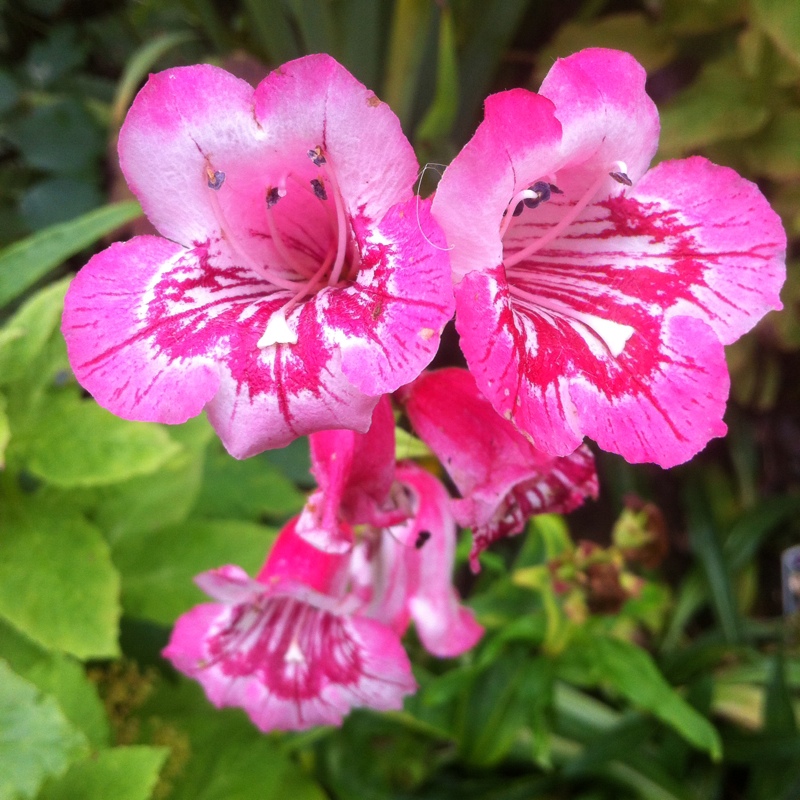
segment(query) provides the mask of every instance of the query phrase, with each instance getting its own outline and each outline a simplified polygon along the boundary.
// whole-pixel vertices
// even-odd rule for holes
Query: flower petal
[[[513,196],[531,182],[554,170],[560,162],[561,127],[555,116],[553,104],[547,99],[521,88],[489,96],[485,102],[485,117],[472,138],[447,168],[438,186],[431,210],[445,232],[450,252],[454,281],[458,281],[469,272],[497,265],[502,261],[501,219]]]
[[[621,160],[626,163],[628,176],[635,182],[645,173],[657,149],[660,126],[656,107],[645,91],[646,72],[629,53],[601,48],[589,48],[555,62],[542,83],[539,93],[553,102],[563,131],[562,152],[565,167],[576,167],[589,161],[595,167]]]
[[[473,377],[467,370],[451,368],[424,373],[402,392],[404,407],[415,430],[441,461],[463,498],[453,502],[454,515],[461,526],[472,528],[475,541],[474,556],[498,538],[520,532],[530,515],[542,513],[566,513],[583,503],[586,497],[597,497],[598,485],[592,454],[584,445],[568,456],[555,458],[538,450],[509,422],[498,415],[489,402],[478,390]]]
[[[372,620],[343,617],[288,596],[264,596],[252,603],[233,605],[207,604],[196,607],[179,619],[164,654],[179,670],[199,681],[214,705],[242,707],[261,730],[300,730],[322,724],[339,724],[350,708],[366,706],[381,710],[400,709],[403,696],[416,689],[408,659],[396,636],[387,628]]]

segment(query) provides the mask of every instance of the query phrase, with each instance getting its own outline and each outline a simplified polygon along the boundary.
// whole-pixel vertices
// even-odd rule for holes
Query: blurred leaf
[[[679,157],[716,142],[741,139],[756,133],[767,123],[769,116],[767,108],[751,94],[753,90],[743,76],[739,74],[735,57],[728,56],[706,64],[695,82],[661,109],[661,137],[659,158]]]
[[[697,34],[716,31],[721,28],[739,21],[746,15],[746,5],[745,0],[702,0],[702,2],[687,2],[683,0],[663,0],[663,6],[661,10],[663,22],[675,32],[683,34]]]
[[[196,38],[194,34],[186,31],[180,31],[172,33],[160,35],[150,41],[144,43],[128,60],[117,87],[112,112],[112,125],[115,130],[120,127],[134,96],[152,68],[169,51]]]
[[[57,329],[61,316],[64,296],[69,284],[67,279],[52,284],[41,290],[23,304],[0,331],[0,385],[7,385],[24,377],[52,334]]]
[[[197,516],[230,519],[244,519],[257,521],[265,517],[280,520],[299,512],[303,505],[305,498],[283,474],[265,459],[259,456],[239,461],[230,456],[219,443],[215,442],[210,448],[206,456],[202,488],[194,512]]]
[[[47,39],[34,42],[29,51],[26,61],[26,70],[33,85],[42,88],[48,87],[74,70],[84,62],[87,56],[87,47],[85,42],[79,41],[74,26],[62,24],[50,29]]]
[[[81,659],[117,656],[117,627],[119,612],[119,578],[111,562],[108,548],[99,531],[62,505],[55,505],[36,497],[25,500],[0,492],[0,615],[36,642],[49,649],[70,653]]]
[[[165,747],[132,746],[115,748],[102,751],[89,758],[73,763],[63,777],[49,783],[40,795],[39,800],[110,800],[148,800],[158,779],[159,772],[169,752]]]
[[[87,748],[84,738],[70,726],[53,698],[42,696],[34,685],[15,674],[5,662],[0,659],[0,800],[15,800],[19,798],[34,798],[46,777],[63,773],[72,759],[80,755]]]
[[[783,110],[772,119],[767,127],[756,136],[745,143],[747,161],[754,175],[765,176],[777,181],[783,181],[800,179],[800,116],[800,109],[790,108]]]
[[[189,520],[184,523],[137,535],[131,535],[114,544],[113,558],[122,575],[122,600],[127,615],[172,624],[178,616],[208,598],[192,581],[201,572],[228,564],[240,565],[251,575],[256,574],[263,563],[276,534],[275,530],[243,521],[211,521]]]
[[[19,94],[16,82],[10,73],[4,69],[0,69],[0,114],[4,114],[15,106],[18,100]]]
[[[28,165],[37,169],[63,175],[81,175],[96,165],[97,160],[105,151],[105,137],[84,106],[70,99],[63,99],[50,104],[36,107],[29,113],[16,119],[7,132],[8,139],[18,148]]]
[[[722,547],[707,500],[701,488],[693,483],[689,483],[686,488],[687,511],[689,519],[689,534],[692,550],[698,559],[703,570],[709,588],[712,605],[726,641],[730,643],[738,643],[741,638],[741,628],[739,612],[736,604],[731,575],[723,554]]]
[[[800,5],[794,0],[751,0],[754,20],[774,42],[784,56],[800,67]]]
[[[395,0],[384,83],[383,98],[399,118],[404,128],[409,127],[420,76],[426,40],[434,21],[433,4],[428,0]]]
[[[47,652],[0,619],[0,658],[5,659],[16,673],[33,683],[43,694],[52,696],[69,722],[86,737],[92,747],[98,748],[108,747],[110,734],[104,707],[98,696],[96,688],[88,679],[82,665],[69,656]]]
[[[288,18],[288,12],[283,6],[282,2],[273,0],[243,0],[252,31],[265,56],[275,65],[282,63],[302,55],[302,50],[298,46],[296,39]]]
[[[178,445],[171,440],[165,429],[155,423],[133,423],[116,417],[90,400],[83,400],[70,394],[60,394],[50,398],[37,410],[34,427],[18,445],[27,468],[35,475],[56,486],[67,488],[108,485],[140,475],[153,473],[178,452]]]
[[[342,40],[341,47],[342,63],[360,80],[368,87],[378,87],[381,75],[391,12],[391,4],[375,2],[375,0],[340,0],[338,7],[340,33]]]
[[[457,115],[459,90],[458,83],[458,67],[456,54],[454,24],[451,10],[446,6],[441,9],[439,17],[439,28],[436,85],[433,101],[425,115],[417,127],[414,138],[417,143],[435,141],[449,136]]]
[[[141,209],[137,201],[124,201],[95,210],[84,216],[37,233],[0,251],[0,307],[19,295],[51,270],[66,260],[126,223],[142,215]]]
[[[0,393],[0,471],[5,467],[5,450],[10,438],[10,430],[8,417],[6,413],[6,398]]]
[[[601,636],[581,637],[562,657],[567,667],[576,661],[583,667],[586,682],[590,685],[609,685],[639,708],[650,712],[672,727],[696,748],[707,751],[714,760],[720,760],[722,753],[719,736],[711,723],[691,706],[668,684],[647,652],[637,646],[621,640]]]
[[[310,461],[309,446],[307,437],[302,437],[295,440],[284,448],[269,450],[262,454],[263,458],[281,471],[284,476],[297,485],[304,488],[314,487],[315,482],[310,473]]]
[[[273,740],[265,736],[238,710],[214,710],[205,698],[200,687],[182,678],[177,686],[164,684],[148,702],[143,714],[157,716],[189,735],[191,746],[191,759],[174,783],[170,800],[301,800],[325,800],[327,795],[291,761],[281,753]]]
[[[312,53],[319,52],[338,56],[338,44],[333,13],[333,3],[329,0],[284,0],[292,10],[295,23],[300,32],[303,43],[303,51]]]
[[[104,197],[100,190],[95,184],[84,180],[71,178],[53,178],[35,183],[32,187],[25,191],[20,200],[19,206],[22,218],[31,230],[38,230],[70,220],[85,214],[102,205]]]
[[[673,59],[677,51],[677,41],[664,28],[655,24],[644,13],[632,12],[607,15],[588,22],[570,21],[560,26],[553,40],[542,50],[537,58],[537,71],[539,83],[557,58],[565,57],[588,47],[604,47],[624,50],[632,54],[650,74],[663,67]]]

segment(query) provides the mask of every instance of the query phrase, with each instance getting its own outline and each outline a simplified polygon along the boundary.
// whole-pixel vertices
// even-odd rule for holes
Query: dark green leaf
[[[85,214],[102,205],[104,197],[97,185],[78,178],[52,178],[35,184],[23,194],[20,200],[20,211],[23,219],[30,229],[38,230],[70,220]]]

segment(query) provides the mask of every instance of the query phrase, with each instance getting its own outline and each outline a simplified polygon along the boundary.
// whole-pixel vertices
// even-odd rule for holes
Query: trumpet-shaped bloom
[[[435,354],[441,330],[453,311],[447,252],[427,204],[412,195],[418,163],[394,113],[330,57],[319,55],[293,61],[274,71],[256,88],[213,66],[177,68],[152,76],[134,102],[119,136],[120,162],[127,181],[162,238],[147,235],[113,246],[93,258],[74,280],[66,299],[63,329],[75,375],[103,406],[127,419],[180,423],[205,409],[229,452],[242,458],[313,431],[336,428],[366,429],[378,398],[414,378]]]
[[[319,552],[295,533],[292,521],[281,533],[265,565],[254,581],[239,567],[228,566],[199,575],[196,582],[218,602],[199,605],[179,618],[164,654],[177,669],[200,682],[212,703],[219,707],[241,706],[261,730],[299,730],[322,724],[339,724],[351,708],[366,706],[380,710],[400,709],[403,697],[417,688],[407,658],[396,633],[385,625],[354,612],[342,593],[348,573],[348,558]]]
[[[516,89],[489,97],[477,132],[445,172],[432,207],[448,238],[456,284],[456,324],[465,356],[480,389],[497,411],[526,433],[537,448],[554,455],[570,454],[586,435],[632,462],[653,461],[666,467],[686,460],[727,429],[721,419],[730,386],[722,348],[747,331],[770,309],[780,308],[778,293],[784,277],[785,235],[778,218],[754,184],[702,158],[666,162],[646,171],[657,147],[659,126],[656,108],[645,92],[645,72],[629,54],[593,48],[556,62],[537,94]]]
[[[562,457],[549,456],[536,448],[508,421],[499,416],[478,389],[471,374],[464,369],[450,368],[424,373],[400,393],[407,414],[415,430],[439,459],[461,494],[461,498],[452,502],[455,518],[462,526],[472,528],[474,541],[471,559],[473,569],[477,569],[479,553],[497,539],[520,532],[531,515],[543,513],[567,513],[598,493],[598,481],[591,452],[583,445],[570,455]]]

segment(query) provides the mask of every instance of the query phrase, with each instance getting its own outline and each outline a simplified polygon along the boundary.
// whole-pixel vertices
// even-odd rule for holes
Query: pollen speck
[[[372,107],[376,107],[382,104],[380,100],[374,93],[367,98],[367,102],[368,106]]]
[[[427,341],[431,339],[435,335],[436,331],[430,328],[422,328],[420,331],[420,335],[423,340]]]

